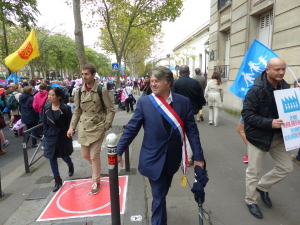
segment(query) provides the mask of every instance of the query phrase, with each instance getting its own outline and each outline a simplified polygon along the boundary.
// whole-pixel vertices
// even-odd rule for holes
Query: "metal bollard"
[[[0,174],[0,197],[1,199],[4,195],[4,193],[2,191],[1,178],[1,172]]]
[[[125,162],[125,170],[126,172],[130,172],[130,165],[129,152],[129,148],[127,148],[124,153],[124,156],[125,160],[124,158]],[[126,125],[123,125],[123,131],[126,127]]]
[[[112,225],[121,225],[120,214],[119,191],[118,174],[118,165],[116,148],[117,138],[116,134],[112,133],[107,135],[106,140],[107,142],[108,160],[109,178],[110,184],[111,214]]]
[[[22,147],[23,151],[23,156],[24,160],[25,170],[26,173],[30,173],[29,167],[28,156],[27,150],[27,146],[26,137],[28,136],[24,134],[23,137]]]
[[[127,148],[124,153],[125,157],[125,170],[126,172],[130,172],[130,167],[129,152],[129,148]]]

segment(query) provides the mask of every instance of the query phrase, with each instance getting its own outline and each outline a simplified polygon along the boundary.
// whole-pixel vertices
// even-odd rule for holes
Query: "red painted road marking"
[[[100,183],[101,190],[98,194],[94,195],[91,194],[91,188],[93,181],[89,179],[65,181],[63,185],[59,191],[55,194],[53,198],[50,202],[37,221],[42,221],[63,219],[72,218],[95,216],[111,215],[110,198],[109,177],[104,177],[106,178],[101,178]],[[128,176],[119,176],[119,184],[120,206],[120,213],[123,214],[125,210],[126,197]]]

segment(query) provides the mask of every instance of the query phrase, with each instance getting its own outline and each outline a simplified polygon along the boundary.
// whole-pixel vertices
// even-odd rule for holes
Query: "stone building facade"
[[[300,57],[296,56],[300,53],[300,0],[211,0],[211,12],[209,34],[209,57],[208,72],[209,76],[216,70],[223,72],[224,96],[224,107],[239,111],[241,110],[242,106],[241,100],[230,92],[228,90],[235,79],[244,56],[255,38],[270,48],[280,57],[284,59],[298,79],[300,76]],[[288,83],[292,84],[295,80],[291,73],[287,68],[285,79]]]
[[[191,77],[193,77],[195,73],[194,72],[195,68],[200,68],[203,75],[208,73],[207,69],[208,65],[208,53],[207,55],[209,44],[208,40],[209,36],[209,20],[199,27],[190,35],[184,39],[184,40],[174,47],[173,52],[174,65],[188,65],[191,73]]]

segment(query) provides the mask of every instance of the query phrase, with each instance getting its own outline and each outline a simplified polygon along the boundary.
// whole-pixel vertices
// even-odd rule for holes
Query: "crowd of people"
[[[117,147],[118,161],[123,166],[122,155],[136,136],[143,125],[144,131],[144,137],[140,153],[139,172],[149,179],[153,197],[152,208],[152,224],[167,224],[166,207],[166,197],[172,182],[173,176],[178,170],[181,164],[185,175],[187,166],[199,167],[205,170],[205,161],[200,139],[197,123],[204,122],[203,107],[208,106],[208,124],[219,127],[219,110],[222,106],[223,98],[223,87],[220,73],[214,71],[209,81],[202,73],[200,69],[196,67],[194,79],[190,77],[190,71],[188,66],[184,65],[179,68],[179,78],[175,81],[172,71],[162,66],[153,69],[151,75],[137,80],[126,79],[122,80],[120,89],[121,93],[120,98],[125,104],[127,113],[134,113],[124,130]],[[58,168],[58,158],[62,158],[69,168],[68,175],[74,175],[74,166],[71,157],[73,151],[72,138],[76,130],[78,134],[78,141],[81,146],[81,156],[91,164],[93,185],[92,183],[91,194],[96,194],[101,191],[100,178],[101,173],[100,152],[105,133],[111,127],[115,113],[115,107],[108,90],[114,90],[114,85],[109,82],[99,83],[96,78],[96,69],[94,65],[88,63],[82,67],[82,83],[78,84],[75,80],[70,87],[68,81],[42,81],[39,85],[33,80],[17,83],[9,83],[6,87],[0,86],[1,97],[0,101],[1,111],[7,112],[9,119],[9,126],[13,129],[15,123],[20,120],[29,129],[43,122],[43,130],[40,135],[36,129],[32,131],[34,137],[42,136],[44,155],[49,161],[55,182],[53,190],[55,192],[63,185]],[[268,207],[272,207],[272,202],[269,196],[269,192],[272,186],[287,176],[293,169],[292,160],[300,165],[300,149],[298,155],[291,156],[285,151],[281,128],[283,121],[279,118],[273,93],[274,90],[286,89],[290,87],[283,79],[285,72],[286,63],[281,59],[273,58],[268,63],[265,71],[255,79],[254,85],[248,92],[244,100],[242,115],[237,129],[248,149],[247,159],[248,165],[246,172],[246,196],[245,200],[251,214],[257,218],[264,218],[256,201],[258,194]],[[259,174],[263,166],[263,159],[268,151],[276,163],[274,169],[259,179]],[[0,129],[0,139],[2,147],[9,144]],[[15,136],[23,135],[23,129],[14,130]],[[37,147],[37,140],[32,137],[32,147]],[[0,149],[0,154],[4,154],[5,150]],[[136,95],[141,96],[136,103]],[[17,107],[13,106],[17,101]],[[29,141],[29,135],[26,140]]]

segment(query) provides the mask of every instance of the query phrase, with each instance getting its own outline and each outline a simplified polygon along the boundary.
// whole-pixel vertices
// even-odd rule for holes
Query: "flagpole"
[[[299,84],[299,82],[296,77],[292,70],[291,70],[289,66],[286,68],[288,68],[294,77],[297,83]]]

